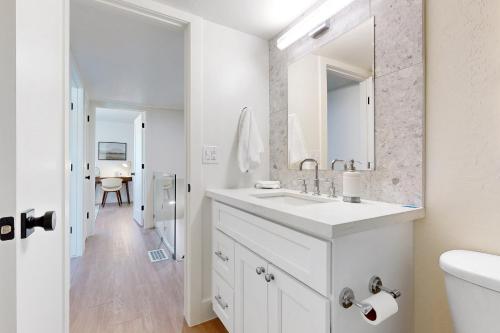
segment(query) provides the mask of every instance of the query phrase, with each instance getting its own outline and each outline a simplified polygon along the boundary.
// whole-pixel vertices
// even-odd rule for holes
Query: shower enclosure
[[[181,260],[184,256],[184,187],[185,179],[178,178],[176,174],[163,172],[154,172],[154,214],[153,216],[156,230],[162,242],[170,252],[175,260]]]

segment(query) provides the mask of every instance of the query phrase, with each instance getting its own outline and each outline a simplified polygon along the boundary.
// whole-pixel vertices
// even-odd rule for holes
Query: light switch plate
[[[203,164],[217,164],[219,163],[218,156],[218,147],[213,145],[204,145],[203,147],[202,160]]]

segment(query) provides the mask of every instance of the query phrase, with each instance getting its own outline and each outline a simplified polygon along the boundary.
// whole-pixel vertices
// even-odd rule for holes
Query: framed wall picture
[[[98,160],[117,160],[121,161],[123,160],[127,160],[127,143],[113,142],[98,142]]]

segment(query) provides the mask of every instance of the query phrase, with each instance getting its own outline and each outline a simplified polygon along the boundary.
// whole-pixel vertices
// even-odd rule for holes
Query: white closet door
[[[264,278],[264,276],[267,271],[267,262],[260,257],[239,244],[236,244],[235,251],[235,325],[235,333],[266,333],[268,324],[267,295],[267,283]],[[257,269],[264,269],[266,272],[257,273]]]
[[[268,333],[326,333],[330,332],[330,311],[329,300],[325,298],[308,287],[299,282],[284,272],[269,263],[269,273],[275,278],[268,283],[268,302],[269,328]]]

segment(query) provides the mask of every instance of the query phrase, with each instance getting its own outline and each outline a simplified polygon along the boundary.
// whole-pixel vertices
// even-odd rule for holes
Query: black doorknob
[[[50,211],[46,212],[43,216],[37,217],[34,216],[34,210],[32,209],[21,213],[21,238],[26,238],[34,232],[34,228],[37,227],[43,228],[46,231],[53,231],[56,226],[56,214],[54,211]]]
[[[85,176],[85,180],[86,179],[90,180],[90,176]]]

